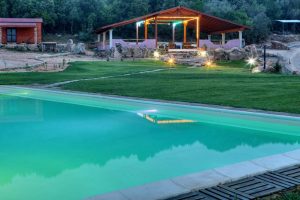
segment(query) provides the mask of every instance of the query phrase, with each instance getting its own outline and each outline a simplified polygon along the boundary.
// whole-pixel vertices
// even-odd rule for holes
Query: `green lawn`
[[[68,84],[63,86],[64,89],[127,96],[189,102],[248,108],[268,110],[295,113],[300,113],[300,77],[275,74],[251,74],[247,65],[243,62],[220,62],[217,66],[201,68],[196,68],[190,69],[184,66],[176,66],[172,69],[166,65],[160,62],[144,61],[138,61],[134,62],[106,62],[74,63],[66,72],[54,73],[4,74],[0,75],[0,84],[20,84],[49,83],[80,78],[97,77],[107,75],[114,75],[160,68],[164,68],[168,70],[153,73],[133,75],[125,77],[113,78],[89,81],[82,81]]]
[[[0,85],[17,85],[40,84],[45,84],[58,82],[77,79],[92,78],[96,77],[117,75],[126,73],[130,73],[153,69],[160,68],[164,66],[164,64],[160,63],[157,65],[153,65],[153,63],[148,61],[128,62],[105,62],[101,61],[99,62],[78,62],[72,63],[70,67],[66,70],[62,72],[52,73],[39,73],[35,72],[25,73],[0,73]]]

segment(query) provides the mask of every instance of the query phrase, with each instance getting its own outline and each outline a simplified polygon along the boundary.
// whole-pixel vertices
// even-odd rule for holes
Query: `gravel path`
[[[114,78],[130,76],[134,75],[150,73],[153,73],[166,70],[170,70],[168,69],[158,69],[154,70],[150,70],[133,73],[130,73],[118,75],[112,76],[105,76],[93,78],[83,79],[72,80],[60,82],[51,84],[44,86],[44,88],[48,88],[59,87],[63,85],[65,85],[71,83],[82,81],[98,80],[103,79]]]

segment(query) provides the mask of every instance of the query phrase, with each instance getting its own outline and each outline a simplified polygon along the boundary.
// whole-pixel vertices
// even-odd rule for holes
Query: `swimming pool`
[[[0,87],[0,189],[1,199],[13,200],[18,199],[44,200],[61,199],[67,200],[80,199],[113,191],[192,173],[293,150],[300,148],[300,119],[296,117],[272,115],[197,106],[190,106],[90,95],[14,87]]]

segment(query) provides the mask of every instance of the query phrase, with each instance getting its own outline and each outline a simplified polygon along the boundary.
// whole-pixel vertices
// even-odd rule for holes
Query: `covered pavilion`
[[[160,41],[158,39],[158,25],[165,25],[172,26],[172,42],[168,42],[168,49],[176,49],[174,48],[189,49],[193,48],[196,49],[206,46],[209,48],[216,48],[221,47],[226,48],[239,47],[243,47],[243,31],[250,28],[249,27],[242,25],[197,11],[185,7],[179,6],[132,19],[116,23],[99,28],[95,31],[98,36],[99,48],[104,49],[115,47],[118,42],[123,46],[143,46],[158,49]],[[133,41],[126,43],[124,39],[113,39],[113,29],[135,23],[136,25],[136,37]],[[181,41],[177,47],[175,39],[176,27],[180,25],[183,26],[183,36],[182,43]],[[194,43],[187,42],[187,27],[194,29],[195,35]],[[222,40],[220,44],[213,44],[210,36],[214,34],[218,34],[222,35]],[[239,36],[237,39],[226,42],[226,33],[232,33],[237,31]],[[149,26],[154,26],[154,38],[149,38],[148,32]],[[205,40],[200,40],[201,33],[206,33],[209,37]],[[144,37],[140,38],[139,33],[142,28],[144,28]],[[109,33],[109,41],[106,40],[107,33]]]

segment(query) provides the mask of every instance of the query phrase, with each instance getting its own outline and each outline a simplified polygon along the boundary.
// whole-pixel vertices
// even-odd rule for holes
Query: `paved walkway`
[[[67,81],[59,82],[44,86],[46,88],[59,87],[63,85],[65,85],[71,83],[82,81],[100,80],[102,79],[115,78],[130,76],[134,75],[150,73],[153,73],[166,70],[170,70],[169,69],[163,68],[160,69],[152,70],[143,71],[134,73],[130,73],[118,75],[112,76],[105,76],[93,78],[81,79],[71,80]]]
[[[293,42],[295,43],[290,43],[289,46],[292,49],[290,50],[268,50],[268,53],[275,54],[282,56],[288,63],[286,66],[287,70],[291,72],[296,72],[300,73],[300,42]]]

